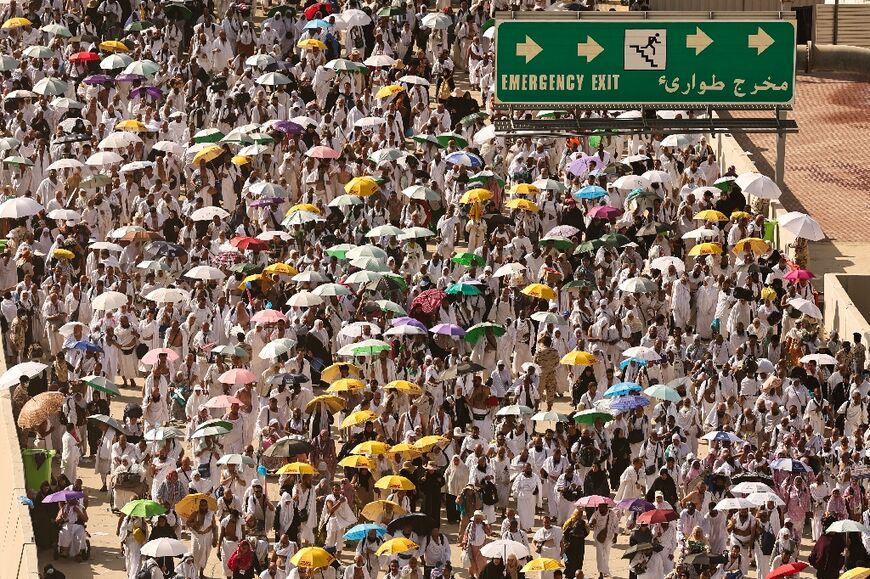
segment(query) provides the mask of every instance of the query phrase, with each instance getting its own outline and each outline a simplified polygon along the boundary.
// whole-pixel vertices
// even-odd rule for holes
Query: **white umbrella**
[[[314,294],[322,297],[345,296],[351,295],[352,293],[349,289],[340,284],[330,283],[326,283],[316,287],[312,292]]]
[[[301,291],[290,297],[287,301],[287,305],[293,307],[312,307],[320,305],[323,303],[323,299],[319,296],[308,291]]]
[[[122,162],[123,158],[118,154],[113,151],[100,151],[93,154],[86,160],[86,165],[97,167],[105,167],[117,164]]]
[[[782,192],[776,183],[768,177],[759,173],[745,173],[738,176],[735,182],[742,189],[744,193],[748,193],[758,198],[763,199],[775,200],[782,196]]]
[[[48,213],[47,216],[49,218],[58,221],[70,221],[79,222],[81,219],[81,215],[77,211],[69,209],[55,209]]]
[[[427,335],[426,331],[416,326],[410,325],[400,325],[402,326],[393,327],[384,332],[384,336],[400,336],[423,335]]]
[[[630,293],[649,293],[658,291],[659,287],[657,283],[650,279],[638,276],[636,277],[626,279],[619,284],[619,290]]]
[[[780,227],[800,238],[806,239],[810,241],[819,241],[826,238],[818,222],[810,216],[800,212],[793,211],[780,216],[777,220]]]
[[[364,60],[364,65],[372,67],[388,67],[393,65],[397,61],[388,55],[380,54],[370,56]]]
[[[625,175],[620,177],[613,182],[613,186],[618,189],[631,190],[638,188],[645,190],[649,189],[651,182],[647,179],[641,176],[635,175]]]
[[[411,227],[409,228],[405,228],[402,233],[397,236],[398,241],[403,241],[417,239],[422,239],[435,236],[435,232],[423,227]]]
[[[144,170],[148,168],[152,168],[156,165],[152,162],[148,161],[135,161],[128,163],[124,164],[120,169],[120,173],[136,172],[134,171]]]
[[[49,367],[47,365],[39,362],[27,361],[16,365],[6,370],[0,377],[0,389],[13,387],[20,382],[20,378],[23,374],[29,378],[33,378]]]
[[[295,225],[302,225],[317,221],[325,221],[325,219],[319,214],[307,211],[300,210],[293,213],[282,222],[282,225],[288,226]]]
[[[766,492],[756,492],[748,495],[745,499],[757,506],[763,506],[772,501],[776,506],[785,506],[785,501],[773,492],[764,491]]]
[[[698,240],[706,238],[714,238],[718,236],[718,233],[714,230],[707,228],[702,227],[687,232],[680,238],[685,239],[691,239]]]
[[[72,336],[76,327],[81,327],[82,329],[83,335],[86,335],[87,326],[80,322],[68,322],[59,328],[58,333],[59,333],[66,338]]]
[[[143,232],[147,230],[144,227],[136,225],[128,225],[126,226],[122,226],[113,230],[109,232],[108,236],[116,239],[120,239],[129,233],[138,232]]]
[[[291,235],[284,231],[275,230],[263,232],[257,235],[256,238],[265,241],[270,241],[277,238],[284,241],[288,241],[293,239]]]
[[[709,441],[718,440],[728,440],[730,443],[735,444],[741,442],[743,440],[731,432],[721,431],[712,431],[707,433],[700,437],[701,439]]]
[[[188,548],[186,544],[179,540],[165,537],[161,537],[149,541],[142,546],[140,550],[142,555],[153,557],[175,557],[180,556],[187,552]]]
[[[379,117],[370,116],[361,118],[354,122],[354,127],[361,128],[371,128],[379,126],[386,124],[386,119]]]
[[[481,553],[484,557],[491,558],[499,557],[505,560],[512,554],[518,559],[530,557],[530,553],[529,548],[517,541],[502,539],[488,543],[481,548]]]
[[[452,19],[448,16],[440,12],[432,12],[423,17],[421,22],[423,26],[435,30],[445,30],[450,27],[453,23]]]
[[[83,168],[86,166],[81,162],[76,159],[66,158],[64,159],[60,159],[50,164],[47,168],[49,170],[74,169],[78,168],[79,169]]]
[[[671,184],[671,178],[668,173],[663,171],[652,170],[644,173],[641,176],[646,179],[651,183],[658,183],[662,184],[667,185]]]
[[[329,278],[319,272],[312,270],[305,270],[291,277],[291,280],[297,282],[318,283],[323,283],[329,281]]]
[[[361,270],[349,275],[344,279],[344,283],[351,284],[368,283],[374,281],[379,281],[384,277],[383,273],[367,270]]]
[[[153,145],[152,149],[163,152],[178,156],[184,155],[185,151],[185,147],[173,141],[163,140],[164,141],[159,141]]]
[[[722,500],[715,506],[715,510],[719,511],[747,509],[753,508],[757,505],[747,499],[743,498],[727,498]]]
[[[387,224],[379,226],[373,228],[366,233],[364,237],[375,238],[389,236],[395,236],[403,234],[403,230],[392,225]]]
[[[371,17],[364,11],[357,9],[347,9],[336,17],[349,27],[360,26],[365,26],[371,23],[372,21]]]
[[[69,85],[65,81],[52,77],[44,77],[34,85],[32,91],[38,94],[46,96],[50,95],[57,96],[64,94],[67,90]]]
[[[483,145],[493,140],[496,136],[496,132],[495,125],[490,124],[484,127],[478,131],[473,135],[472,140],[475,144],[479,145]]]
[[[691,143],[692,139],[686,135],[678,134],[672,134],[664,138],[661,142],[661,146],[666,147],[685,147]]]
[[[7,218],[18,219],[35,215],[43,210],[43,206],[33,199],[29,197],[17,197],[6,200],[0,205],[0,218]]]
[[[414,75],[406,75],[397,79],[397,82],[407,84],[422,86],[430,86],[430,82],[424,78]]]
[[[143,143],[142,139],[134,133],[126,131],[118,131],[110,134],[105,138],[99,142],[97,148],[102,150],[107,149],[114,149],[127,148],[130,144],[134,145]]]
[[[97,241],[90,244],[89,246],[91,249],[102,250],[115,251],[119,252],[123,251],[123,247],[117,244],[111,242],[103,241]]]
[[[190,300],[190,294],[184,290],[176,288],[158,288],[148,293],[145,297],[147,299],[159,303],[175,303]]]
[[[192,212],[190,216],[193,221],[211,221],[215,216],[222,220],[227,218],[231,215],[229,212],[222,208],[214,206],[206,206],[208,207],[203,207]]]
[[[115,309],[120,307],[128,302],[128,296],[123,293],[115,291],[107,291],[95,297],[92,301],[92,306],[94,310],[108,310]]]
[[[814,303],[803,298],[792,298],[786,303],[789,305],[808,316],[819,320],[823,319],[822,312]]]
[[[258,354],[259,358],[266,360],[277,357],[290,351],[296,344],[294,340],[287,338],[280,338],[270,342],[263,347]]]
[[[809,354],[804,356],[799,359],[799,362],[804,363],[814,362],[818,365],[836,365],[837,363],[836,359],[832,356],[825,354],[818,353],[816,354]]]
[[[285,75],[275,72],[271,72],[262,75],[255,80],[255,83],[266,86],[286,85],[291,83],[291,80]]]
[[[731,488],[732,493],[744,494],[749,495],[755,493],[759,493],[774,492],[773,489],[764,483],[752,481],[746,481],[738,484]]]
[[[357,196],[353,195],[343,194],[338,196],[328,203],[327,206],[330,207],[342,208],[351,206],[360,205],[364,203],[363,199]]]
[[[200,265],[192,268],[184,274],[184,276],[192,279],[209,280],[223,280],[226,276],[220,269],[213,267],[204,265]]]
[[[662,272],[667,272],[672,264],[678,273],[685,271],[685,264],[681,259],[671,256],[664,256],[654,259],[650,264],[650,269],[656,269]]]
[[[379,247],[369,244],[365,244],[346,251],[346,258],[351,260],[360,257],[373,257],[381,259],[386,259],[387,255],[385,251]]]
[[[635,346],[627,349],[622,352],[622,356],[628,358],[635,358],[653,362],[657,362],[661,360],[661,355],[652,348],[641,346]]]
[[[402,190],[403,195],[410,199],[419,200],[435,201],[441,199],[441,195],[436,191],[422,185],[412,185]]]
[[[370,335],[381,335],[381,330],[377,325],[367,322],[354,322],[349,324],[340,330],[339,336],[344,337],[356,338],[364,335],[365,330],[368,329]]]
[[[517,262],[510,262],[505,264],[500,267],[493,273],[493,277],[502,277],[514,275],[521,273],[527,270],[527,267]]]
[[[639,155],[631,155],[624,158],[620,160],[620,162],[627,165],[632,163],[645,161],[650,159],[647,155],[637,154]]]

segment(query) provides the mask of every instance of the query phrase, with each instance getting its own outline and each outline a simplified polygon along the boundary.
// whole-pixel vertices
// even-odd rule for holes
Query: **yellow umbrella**
[[[718,255],[722,253],[722,249],[720,245],[716,243],[704,243],[693,246],[688,253],[689,256],[712,255]]]
[[[74,259],[75,255],[72,251],[58,248],[53,251],[53,256],[60,259],[65,259],[69,260]]]
[[[731,213],[730,218],[733,220],[737,220],[747,218],[745,219],[751,218],[751,214],[747,212],[743,211],[735,211]]]
[[[199,509],[200,502],[204,500],[208,503],[209,510],[217,510],[217,500],[211,495],[200,493],[194,493],[185,496],[175,504],[175,510],[178,515],[186,519]]]
[[[21,17],[17,17],[6,20],[2,25],[2,29],[9,29],[32,25],[32,23],[29,19]]]
[[[397,475],[388,475],[380,478],[375,484],[376,488],[387,490],[414,490],[416,487],[412,481],[405,477]]]
[[[864,567],[856,567],[847,571],[839,576],[839,579],[866,579],[870,578],[870,568]]]
[[[245,285],[248,283],[260,282],[264,284],[268,282],[268,278],[264,278],[262,274],[253,274],[244,278],[237,288],[240,290],[245,290],[247,286]]]
[[[447,439],[440,435],[431,435],[423,437],[414,443],[414,447],[418,449],[423,452],[427,452],[433,448],[434,446],[442,443],[447,442]]]
[[[378,90],[375,96],[376,99],[380,99],[395,95],[405,90],[404,86],[398,85],[387,85]]]
[[[521,572],[525,573],[534,572],[552,571],[558,569],[564,569],[565,567],[563,563],[554,559],[541,557],[530,561],[522,567]]]
[[[116,129],[131,132],[147,132],[148,130],[145,124],[138,120],[134,119],[127,119],[120,122],[116,125]]]
[[[271,274],[275,274],[294,275],[298,274],[298,270],[294,267],[288,264],[281,262],[277,262],[279,263],[274,263],[267,266],[263,269],[263,273]]]
[[[297,47],[308,49],[318,48],[322,50],[326,49],[326,45],[322,41],[315,39],[311,38],[307,38],[302,40],[298,42]]]
[[[510,193],[517,195],[525,195],[525,196],[538,194],[540,190],[537,186],[530,184],[524,183],[520,183],[512,186],[509,190]]]
[[[523,294],[540,299],[544,299],[548,300],[555,299],[556,293],[554,289],[547,285],[538,283],[533,283],[520,290]]]
[[[735,245],[733,249],[734,253],[737,254],[749,251],[759,255],[765,255],[770,249],[770,247],[766,241],[760,238],[750,237],[739,240]]]
[[[598,360],[594,355],[585,351],[575,350],[568,353],[560,359],[560,363],[565,365],[580,366],[589,366],[595,364]]]
[[[351,450],[351,454],[356,455],[368,455],[372,456],[385,454],[389,452],[390,446],[384,442],[378,441],[366,441],[357,445]]]
[[[326,394],[328,395],[321,395],[314,398],[306,404],[306,412],[311,413],[318,404],[325,404],[327,408],[330,412],[337,412],[345,407],[345,401],[341,398],[337,396]]]
[[[225,153],[224,148],[218,145],[211,145],[204,148],[195,155],[191,163],[193,165],[199,165],[202,161],[209,162],[219,157]]]
[[[243,155],[236,155],[231,158],[231,163],[237,166],[241,166],[247,164],[251,162],[251,158]]]
[[[419,395],[423,393],[422,388],[418,385],[409,381],[403,380],[395,380],[383,386],[386,389],[393,389],[405,393],[415,395]]]
[[[100,50],[111,52],[120,52],[124,53],[129,52],[129,48],[122,42],[118,40],[110,40],[99,43]]]
[[[365,388],[365,383],[360,380],[352,378],[338,379],[330,385],[325,391],[329,393],[350,392],[361,390]]]
[[[493,193],[487,189],[479,188],[475,188],[464,193],[461,197],[459,202],[463,204],[477,203],[484,202],[493,198]]]
[[[306,203],[298,204],[291,207],[286,213],[287,216],[299,211],[304,211],[319,214],[321,213],[321,210],[316,206],[312,204]]]
[[[385,515],[389,515],[390,517],[399,516],[406,514],[406,512],[399,504],[392,501],[382,500],[376,500],[366,504],[360,512],[362,516],[371,521],[375,521],[380,519]]]
[[[326,567],[332,564],[335,559],[329,552],[319,547],[304,547],[295,553],[289,561],[298,568],[316,569]]]
[[[777,293],[773,288],[769,287],[765,287],[761,289],[760,295],[762,300],[770,300],[772,301],[777,299]]]
[[[348,182],[344,187],[346,193],[362,197],[369,197],[379,190],[380,186],[374,178],[369,176],[362,176],[360,177],[355,177]]]
[[[520,198],[516,198],[508,201],[505,205],[508,208],[515,209],[519,209],[530,212],[535,213],[539,212],[539,207],[533,202],[526,199]]]
[[[370,459],[364,456],[354,455],[349,455],[337,463],[343,467],[365,469],[370,469],[374,466]]]
[[[376,555],[393,554],[399,554],[416,549],[420,546],[408,539],[403,537],[397,537],[384,542],[376,551]]]
[[[331,383],[337,381],[343,377],[342,370],[346,371],[348,377],[362,377],[362,370],[356,365],[349,363],[337,363],[329,366],[321,372],[321,381],[328,383]]]
[[[361,410],[353,413],[347,416],[341,423],[340,428],[348,428],[353,426],[357,426],[366,422],[377,419],[377,415],[373,412],[369,410]]]
[[[697,213],[692,218],[696,220],[713,221],[725,221],[729,219],[721,212],[716,210],[708,209],[709,210],[704,210]]]
[[[422,454],[421,450],[413,445],[408,443],[399,443],[390,447],[390,454],[402,454],[407,455],[403,458],[415,458]]]
[[[284,475],[282,474],[302,475],[309,474],[313,475],[319,472],[310,464],[302,462],[293,462],[284,465],[277,470],[275,474]]]

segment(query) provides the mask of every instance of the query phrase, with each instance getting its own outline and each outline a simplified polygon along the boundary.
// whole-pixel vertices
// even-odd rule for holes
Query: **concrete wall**
[[[866,345],[870,339],[870,325],[864,315],[870,312],[870,275],[825,274],[824,279],[825,303],[824,311],[825,325],[826,331],[836,330],[842,339],[851,341],[853,332],[860,332]]]
[[[837,45],[812,43],[810,50],[810,71],[848,72],[865,75],[870,75],[870,49],[856,46]],[[803,70],[799,65],[798,70]],[[866,7],[870,10],[870,4]]]
[[[5,389],[0,392],[0,526],[0,551],[2,558],[0,577],[12,579],[35,579],[39,578],[37,551],[34,540],[32,524],[28,507],[19,501],[17,497],[26,495],[22,460],[16,428],[13,421],[10,390]],[[5,355],[0,344],[0,374],[6,371]]]

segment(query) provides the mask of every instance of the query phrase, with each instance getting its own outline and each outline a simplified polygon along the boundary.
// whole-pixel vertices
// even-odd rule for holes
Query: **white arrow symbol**
[[[602,53],[604,49],[592,37],[587,35],[587,39],[586,43],[578,43],[577,48],[579,57],[586,57],[588,63],[595,59],[598,55]]]
[[[697,26],[694,34],[687,35],[686,40],[686,47],[695,49],[696,56],[705,50],[709,45],[713,43],[712,39]]]
[[[757,33],[748,35],[748,47],[757,49],[758,56],[762,53],[774,43],[774,39],[760,27],[758,27]]]
[[[533,40],[527,35],[524,42],[516,45],[516,55],[525,57],[525,61],[527,64],[539,54],[543,49]]]

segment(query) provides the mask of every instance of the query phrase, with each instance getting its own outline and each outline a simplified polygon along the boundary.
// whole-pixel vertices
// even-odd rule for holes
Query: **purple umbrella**
[[[406,325],[412,326],[420,329],[425,332],[428,331],[426,327],[423,323],[416,319],[408,316],[402,316],[393,319],[391,323],[393,327],[397,327],[401,326]]]
[[[122,74],[116,75],[115,80],[119,82],[132,82],[144,80],[146,77],[136,74]]]
[[[463,337],[466,333],[464,329],[457,325],[446,323],[434,325],[430,330],[432,333],[457,337]]]
[[[148,96],[157,99],[162,96],[162,92],[159,88],[151,86],[141,86],[143,87],[138,87],[131,90],[130,93],[133,96],[138,96],[142,98]]]
[[[570,174],[578,176],[588,171],[588,161],[592,159],[588,157],[581,157],[574,160],[568,165],[567,170]]]
[[[84,79],[83,83],[90,85],[97,85],[110,83],[114,82],[112,78],[106,75],[100,74],[96,74],[88,76]]]
[[[282,120],[274,123],[273,128],[279,131],[283,132],[287,134],[300,134],[304,133],[304,127],[296,123],[286,120]]]
[[[42,501],[42,503],[52,503],[67,502],[74,499],[80,499],[85,497],[83,492],[67,490],[63,490],[51,494],[45,497]]]
[[[631,512],[640,513],[655,509],[655,505],[642,499],[626,499],[617,503],[617,508]]]
[[[251,207],[260,207],[270,205],[280,205],[284,200],[280,198],[268,197],[265,198],[261,198],[247,204]]]
[[[623,212],[623,210],[613,207],[604,205],[605,206],[597,206],[588,211],[588,215],[593,218],[606,220],[620,216]]]

